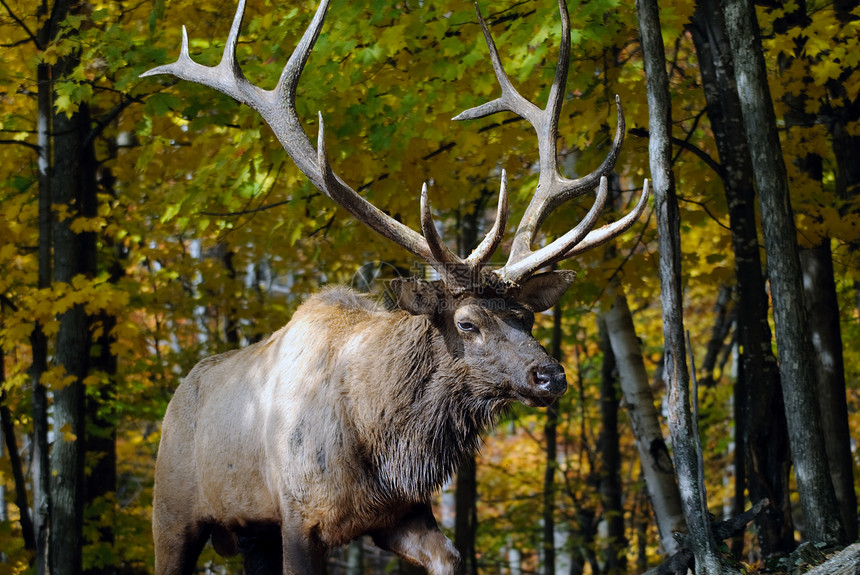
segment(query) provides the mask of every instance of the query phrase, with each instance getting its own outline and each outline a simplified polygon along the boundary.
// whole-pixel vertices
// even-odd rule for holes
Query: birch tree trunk
[[[687,531],[686,522],[682,512],[680,497],[673,464],[665,442],[654,398],[646,371],[640,345],[626,298],[618,287],[613,304],[604,317],[628,414],[642,465],[642,471],[649,493],[664,551],[669,555],[676,553],[680,548],[672,533]]]
[[[808,334],[794,223],[788,190],[787,177],[776,128],[775,118],[770,96],[754,7],[748,0],[724,0],[723,5],[735,66],[736,79],[759,198],[773,304],[774,320],[788,432],[807,538],[812,541],[844,542],[844,532],[828,467],[818,404],[814,384],[812,349]]]
[[[680,219],[671,167],[671,107],[657,0],[637,0],[636,5],[646,74],[649,111],[649,152],[657,219],[663,325],[666,355],[665,380],[668,388],[669,422],[683,511],[687,522],[689,539],[696,561],[696,572],[700,575],[737,572],[730,568],[717,550],[711,529],[705,494],[699,480],[700,472],[698,456],[695,445],[696,430],[690,409],[689,386],[689,374],[686,366],[681,281]]]

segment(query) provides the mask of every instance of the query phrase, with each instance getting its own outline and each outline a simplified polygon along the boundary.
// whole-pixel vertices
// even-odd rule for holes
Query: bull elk
[[[574,272],[538,270],[602,244],[630,228],[644,210],[648,195],[647,180],[636,208],[620,220],[594,229],[608,195],[607,175],[613,168],[624,137],[623,113],[616,98],[618,125],[611,150],[597,171],[573,181],[560,175],[557,164],[558,119],[564,96],[570,49],[569,18],[564,0],[560,0],[562,43],[547,107],[541,109],[520,95],[508,79],[480,10],[478,17],[502,93],[499,98],[459,114],[455,120],[480,118],[506,110],[528,120],[538,135],[540,183],[517,228],[506,264],[498,270],[485,266],[504,236],[507,214],[506,176],[502,174],[496,222],[468,258],[459,258],[442,241],[432,219],[425,185],[420,196],[421,234],[376,209],[333,172],[326,150],[323,121],[320,114],[316,150],[304,131],[295,108],[296,88],[302,71],[323,24],[330,0],[323,0],[272,91],[263,90],[245,79],[235,55],[245,1],[240,0],[220,63],[212,68],[197,64],[190,58],[185,30],[179,60],[147,71],[144,75],[168,74],[213,88],[252,107],[262,116],[293,161],[318,189],[371,228],[431,265],[442,279],[434,283],[415,278],[392,281],[397,307],[390,311],[348,288],[330,288],[306,300],[287,325],[262,342],[200,361],[181,382],[165,413],[157,462],[153,510],[156,574],[191,573],[207,538],[223,556],[243,552],[246,569],[301,574],[319,573],[325,551],[366,534],[378,545],[438,575],[462,570],[460,555],[439,529],[431,511],[430,495],[450,478],[461,459],[477,450],[481,433],[515,400],[530,406],[547,406],[567,390],[564,370],[531,335],[534,314],[552,307],[573,281]],[[559,204],[596,189],[596,200],[584,218],[561,237],[539,249],[532,249],[542,222]]]

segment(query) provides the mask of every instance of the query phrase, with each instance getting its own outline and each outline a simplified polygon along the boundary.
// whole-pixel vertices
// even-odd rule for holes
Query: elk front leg
[[[374,542],[378,547],[392,552],[405,559],[426,569],[430,575],[461,575],[465,570],[459,553],[452,543],[439,529],[428,503],[414,506],[394,527],[370,533]]]
[[[283,517],[281,527],[282,543],[283,575],[317,575],[324,572],[324,566],[323,561],[326,549],[319,541],[314,532],[308,533],[303,529],[300,517],[296,514],[288,514]]]

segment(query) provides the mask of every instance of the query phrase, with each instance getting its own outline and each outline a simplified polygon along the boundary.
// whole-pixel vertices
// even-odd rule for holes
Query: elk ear
[[[569,270],[558,270],[535,275],[528,279],[522,287],[520,292],[516,298],[517,302],[536,313],[544,311],[555,305],[575,279],[576,273]]]
[[[390,283],[398,307],[414,315],[431,315],[438,311],[440,296],[438,288],[429,282],[418,278],[395,278]]]

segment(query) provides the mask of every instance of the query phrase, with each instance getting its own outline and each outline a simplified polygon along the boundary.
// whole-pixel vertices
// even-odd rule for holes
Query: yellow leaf
[[[825,84],[828,80],[838,78],[843,68],[837,63],[828,59],[826,59],[811,67],[811,74],[816,84],[821,85]]]
[[[72,431],[71,424],[69,423],[64,424],[59,431],[62,435],[64,441],[69,443],[73,442],[77,440],[77,436]]]

